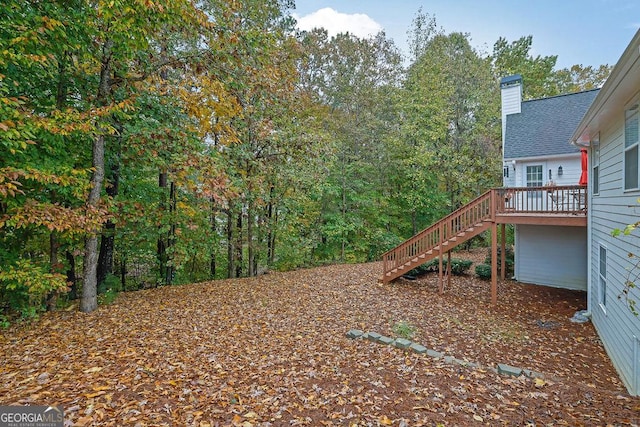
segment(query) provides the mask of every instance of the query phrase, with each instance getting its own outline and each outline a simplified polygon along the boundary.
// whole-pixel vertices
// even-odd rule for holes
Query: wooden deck
[[[461,208],[453,212],[383,255],[383,275],[380,280],[387,283],[404,274],[413,268],[437,257],[440,259],[440,292],[444,291],[442,261],[444,253],[450,254],[451,249],[486,230],[491,230],[492,253],[492,305],[497,303],[497,272],[498,224],[502,229],[500,245],[504,254],[505,249],[504,230],[505,224],[521,224],[587,227],[587,188],[583,186],[554,186],[552,187],[534,187],[500,188],[490,190]],[[501,271],[504,279],[505,266],[501,265]]]
[[[495,189],[497,202],[495,219],[497,224],[519,224],[542,225],[575,226],[586,227],[587,221],[586,186],[554,186],[549,187],[501,188]]]

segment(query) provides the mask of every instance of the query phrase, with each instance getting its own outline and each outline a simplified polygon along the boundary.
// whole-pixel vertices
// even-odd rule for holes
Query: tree
[[[324,126],[331,150],[324,159],[326,173],[318,199],[321,207],[319,230],[319,243],[314,253],[319,259],[338,260],[362,260],[376,257],[380,250],[371,250],[389,225],[384,206],[387,177],[394,168],[388,164],[389,155],[388,144],[398,125],[398,117],[395,110],[395,93],[399,88],[402,69],[400,55],[391,41],[382,33],[368,39],[361,39],[349,34],[340,34],[330,39],[324,31],[315,31],[304,35],[305,60],[302,72],[303,84],[314,97],[328,108]]]
[[[520,73],[523,77],[523,99],[529,99],[545,97],[559,94],[559,89],[556,83],[553,69],[557,61],[557,56],[532,56],[530,52],[534,38],[530,35],[522,37],[509,43],[503,36],[499,38],[494,45],[492,59],[495,74],[499,78]]]
[[[466,34],[453,33],[448,35],[438,34],[428,40],[420,57],[409,69],[403,98],[405,108],[404,139],[410,144],[405,150],[407,159],[411,159],[405,181],[418,188],[406,188],[403,192],[415,198],[418,193],[423,199],[409,201],[411,205],[418,206],[421,210],[432,204],[429,209],[436,217],[429,218],[429,222],[444,214],[460,207],[485,190],[497,184],[499,166],[498,103],[499,98],[489,62],[472,49]],[[417,156],[411,157],[412,151]]]
[[[580,64],[576,64],[569,68],[566,68],[556,71],[555,76],[558,86],[558,93],[569,93],[595,89],[602,86],[610,74],[612,67],[605,64],[595,68],[591,66],[584,66]]]
[[[82,200],[86,189],[87,165],[83,162],[86,158],[78,148],[83,127],[82,119],[70,106],[69,101],[80,85],[70,65],[85,37],[76,25],[65,26],[62,22],[82,22],[82,13],[77,10],[80,2],[19,2],[9,1],[0,6],[0,128],[0,145],[7,156],[0,156],[0,260],[3,272],[0,282],[0,295],[3,302],[8,300],[11,307],[29,316],[37,314],[45,298],[66,291],[67,286],[58,252],[61,247],[73,244],[79,233],[101,222],[102,211],[83,207]],[[49,304],[55,305],[54,297]]]

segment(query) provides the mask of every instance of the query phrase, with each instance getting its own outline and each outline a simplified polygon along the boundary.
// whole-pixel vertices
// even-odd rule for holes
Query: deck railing
[[[501,188],[495,189],[497,198],[496,214],[518,213],[533,214],[547,214],[551,213],[564,214],[586,214],[587,206],[587,187],[583,186],[542,186],[538,187],[519,187]]]

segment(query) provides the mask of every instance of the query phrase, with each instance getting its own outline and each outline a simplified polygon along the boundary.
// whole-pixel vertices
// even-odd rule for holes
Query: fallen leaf
[[[379,417],[378,421],[381,425],[390,426],[393,424],[392,420],[387,417],[386,415],[381,415],[383,416]]]

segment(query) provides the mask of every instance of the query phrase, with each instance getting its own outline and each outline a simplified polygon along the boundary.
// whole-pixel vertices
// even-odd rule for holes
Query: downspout
[[[592,299],[597,293],[597,289],[594,288],[592,277],[592,271],[593,261],[592,257],[593,249],[593,238],[592,234],[593,226],[593,216],[592,212],[593,206],[593,202],[592,167],[593,151],[595,147],[594,141],[590,140],[588,144],[584,143],[579,143],[576,139],[570,142],[576,147],[585,148],[589,150],[587,169],[589,172],[590,179],[587,185],[587,198],[586,202],[587,206],[587,262],[587,310],[586,317],[591,318],[592,308]],[[599,145],[599,140],[595,143]]]

